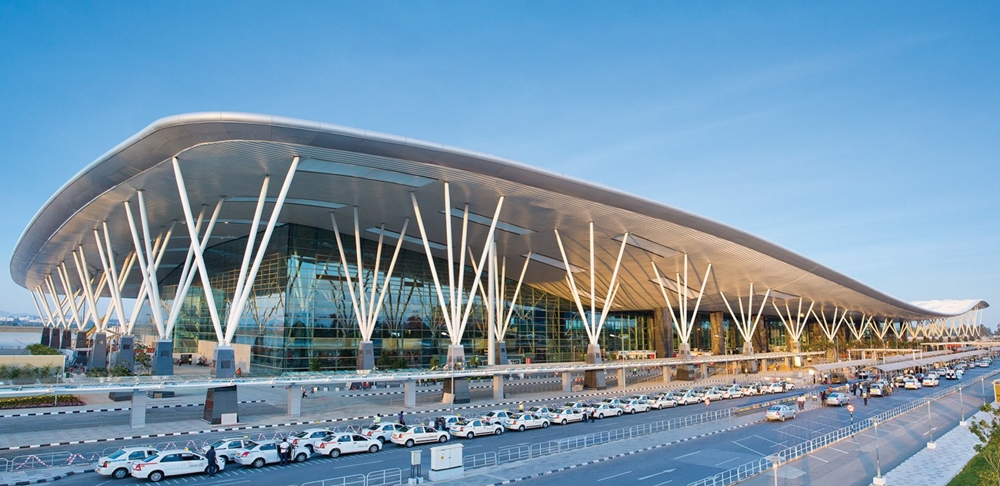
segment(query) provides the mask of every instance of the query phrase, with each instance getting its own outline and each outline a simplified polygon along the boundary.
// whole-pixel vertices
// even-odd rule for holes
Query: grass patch
[[[0,399],[0,409],[43,408],[41,407],[71,406],[86,405],[76,395],[59,395],[57,403],[53,396],[39,396],[17,397]]]
[[[989,468],[988,464],[978,453],[966,465],[959,474],[954,477],[946,486],[977,486],[986,484],[980,478],[980,472]]]

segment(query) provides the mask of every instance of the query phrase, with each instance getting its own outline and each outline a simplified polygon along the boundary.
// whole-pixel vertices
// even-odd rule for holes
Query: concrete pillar
[[[703,363],[700,365],[701,369],[701,378],[703,379],[707,379],[708,377],[708,365],[707,363]]]
[[[172,354],[173,344],[171,339],[162,339],[157,341],[155,351],[152,362],[153,367],[152,374],[158,376],[168,376],[173,375],[173,369]]]
[[[61,339],[62,333],[59,328],[51,328],[50,342],[49,346],[54,349],[61,349]]]
[[[42,332],[40,340],[40,344],[47,346],[50,346],[51,338],[52,328],[48,327],[49,326],[44,326]]]
[[[88,348],[88,340],[86,331],[76,331],[75,342],[72,348],[79,349],[84,349]]]
[[[222,379],[228,379],[235,378],[235,349],[231,346],[217,345],[213,352],[213,357],[214,365],[211,369],[210,374],[213,378]]]
[[[134,337],[129,335],[122,335],[119,340],[119,348],[117,362],[113,365],[121,365],[135,373],[135,362]]]
[[[286,387],[288,395],[286,416],[293,418],[301,417],[302,393],[302,386],[291,385]]]
[[[603,368],[594,370],[585,370],[584,388],[598,390],[605,390],[607,387]],[[602,363],[600,348],[599,344],[589,344],[587,352],[586,361],[589,364],[598,364]]]
[[[443,383],[443,390],[442,403],[447,403],[454,404],[471,402],[468,379],[463,377],[455,378],[446,378]],[[447,364],[451,370],[459,370],[464,369],[464,346],[460,345],[450,345],[448,349]]]
[[[214,425],[226,423],[227,416],[231,415],[235,417],[238,413],[238,393],[237,386],[233,385],[231,386],[217,387],[207,389],[205,403],[203,411],[203,419]]]
[[[626,370],[624,367],[617,370],[618,382],[618,388],[623,389],[627,387],[626,378]]]
[[[505,365],[509,364],[506,345],[504,341],[500,341],[496,343],[496,356],[498,365]]]
[[[93,340],[93,345],[90,351],[90,357],[88,363],[88,368],[93,369],[105,369],[108,367],[107,358],[107,335],[103,332],[95,332]]]
[[[561,374],[562,378],[562,389],[563,393],[572,393],[572,373],[568,372],[564,372]]]
[[[671,368],[668,366],[662,366],[663,383],[670,383],[671,381]]]
[[[145,391],[137,390],[133,392],[131,403],[130,416],[130,424],[131,428],[141,428],[145,426],[145,416],[147,396]]]
[[[372,341],[362,341],[359,346],[356,367],[357,370],[371,370],[375,368],[374,346]]]
[[[502,400],[504,397],[503,387],[504,385],[503,375],[493,375],[493,398],[496,400]]]
[[[407,408],[415,408],[416,399],[415,401],[416,393],[416,384],[415,380],[407,380],[404,384],[404,406]]]
[[[61,349],[71,349],[73,345],[72,341],[73,339],[73,331],[70,329],[63,329],[62,332],[61,345]]]
[[[654,328],[652,333],[654,349],[660,358],[669,358],[674,356],[674,348],[673,343],[674,331],[669,312],[666,308],[655,308],[652,323]]]
[[[726,353],[725,344],[725,335],[723,325],[723,312],[712,312],[709,314],[710,322],[711,338],[712,352],[714,356],[723,355]]]

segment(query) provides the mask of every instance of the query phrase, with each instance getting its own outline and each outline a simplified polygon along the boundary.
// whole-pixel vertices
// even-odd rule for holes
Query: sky
[[[1000,2],[643,2],[531,1],[49,2],[0,0],[0,253],[8,259],[30,219],[59,188],[93,160],[161,117],[190,112],[237,111],[307,119],[416,138],[496,155],[646,197],[752,233],[902,300],[983,299],[994,304],[982,317],[990,328],[1000,322],[1000,191],[996,191],[1000,151]],[[8,271],[0,272],[0,310],[36,313],[28,291],[14,284]]]

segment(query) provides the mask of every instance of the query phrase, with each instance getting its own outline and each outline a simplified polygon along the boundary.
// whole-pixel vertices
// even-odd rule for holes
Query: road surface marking
[[[809,456],[815,459],[820,460],[825,463],[829,463],[831,461],[826,460],[821,458],[816,455],[811,455]]]
[[[672,472],[676,470],[676,468],[673,469],[670,469],[656,473],[646,476],[637,478],[640,480],[643,480],[663,474]]]
[[[749,447],[739,443],[738,441],[733,441],[731,442],[746,449],[758,455],[763,456],[765,455]]]
[[[850,453],[836,448],[831,446],[829,448],[838,452],[842,453],[846,455],[849,455]]]
[[[598,482],[604,481],[605,480],[610,479],[631,473],[633,471],[627,471],[621,473],[596,480]]]
[[[674,460],[679,459],[697,454],[701,452],[700,450],[698,451],[675,457]]]
[[[717,467],[728,462],[738,459],[738,457],[734,457],[725,461],[715,464],[715,467]]]
[[[654,486],[661,486],[669,483],[673,481],[672,480],[668,480],[661,483],[659,483],[656,485]]]

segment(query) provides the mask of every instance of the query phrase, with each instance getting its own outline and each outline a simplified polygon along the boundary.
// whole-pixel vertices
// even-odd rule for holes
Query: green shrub
[[[61,354],[61,352],[46,345],[36,343],[25,346],[31,355],[56,355]]]
[[[0,399],[0,409],[34,408],[41,407],[64,406],[71,406],[86,405],[76,395],[58,395],[57,399],[51,396],[34,396],[6,398]]]

